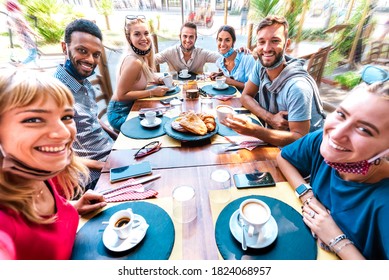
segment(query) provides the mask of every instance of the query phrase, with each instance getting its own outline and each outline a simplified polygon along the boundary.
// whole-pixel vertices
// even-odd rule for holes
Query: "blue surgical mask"
[[[225,58],[226,58],[230,57],[234,52],[235,51],[232,47],[229,51],[224,54],[221,55]]]

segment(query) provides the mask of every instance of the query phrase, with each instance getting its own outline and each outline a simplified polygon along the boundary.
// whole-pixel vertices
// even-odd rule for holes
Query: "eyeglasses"
[[[158,151],[160,148],[162,143],[158,141],[154,141],[146,145],[140,149],[135,153],[134,158],[140,158],[148,155]]]

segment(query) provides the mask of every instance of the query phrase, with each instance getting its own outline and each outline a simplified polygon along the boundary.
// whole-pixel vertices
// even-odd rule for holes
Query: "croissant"
[[[205,124],[207,128],[207,131],[210,132],[215,130],[216,124],[215,119],[212,117],[208,117],[204,119],[203,120],[203,121]]]
[[[214,131],[216,127],[215,117],[211,114],[207,113],[203,113],[199,114],[200,119],[204,122],[207,128],[207,131],[210,132]]]

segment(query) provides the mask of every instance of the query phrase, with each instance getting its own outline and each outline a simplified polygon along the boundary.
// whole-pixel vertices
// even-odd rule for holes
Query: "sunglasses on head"
[[[127,15],[125,18],[125,22],[126,24],[130,21],[139,19],[142,20],[146,20],[146,17],[143,15]]]

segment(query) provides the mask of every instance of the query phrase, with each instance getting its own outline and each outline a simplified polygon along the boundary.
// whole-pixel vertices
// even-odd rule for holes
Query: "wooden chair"
[[[369,56],[368,63],[370,63],[382,65],[389,65],[389,43],[377,41],[373,42],[372,42],[370,51]]]
[[[111,127],[106,119],[107,107],[110,101],[113,94],[112,86],[108,67],[106,54],[104,48],[102,54],[98,67],[99,69],[99,74],[96,74],[94,78],[89,80],[94,87],[96,95],[96,101],[98,105],[99,109],[98,119],[104,130],[114,139],[116,139],[119,133]]]
[[[329,46],[322,48],[316,53],[311,56],[308,61],[307,70],[308,72],[313,78],[316,82],[318,87],[320,86],[325,66],[327,61],[328,55],[331,50],[332,46]]]

